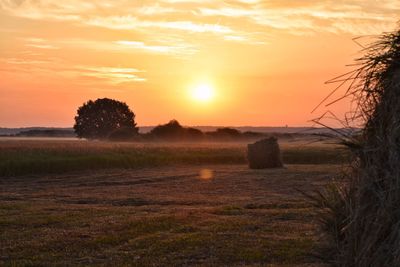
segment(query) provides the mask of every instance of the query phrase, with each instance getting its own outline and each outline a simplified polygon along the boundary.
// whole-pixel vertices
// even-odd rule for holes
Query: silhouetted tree
[[[111,99],[105,98],[94,101],[90,100],[79,107],[75,121],[74,130],[79,138],[96,139],[105,139],[109,137],[111,133],[115,133],[116,130],[120,129],[124,129],[125,136],[127,131],[132,133],[132,135],[138,134],[138,129],[134,120],[135,116],[126,103]]]
[[[181,126],[179,122],[175,120],[172,120],[166,124],[162,125],[159,125],[152,129],[150,132],[151,135],[157,138],[163,139],[167,139],[171,140],[172,139],[177,140],[183,138],[185,134],[185,127]]]

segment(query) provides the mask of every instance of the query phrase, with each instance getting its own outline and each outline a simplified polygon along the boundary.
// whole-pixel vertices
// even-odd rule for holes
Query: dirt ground
[[[285,169],[265,170],[249,170],[246,165],[210,165],[206,166],[174,166],[128,170],[111,170],[78,172],[62,175],[26,176],[0,179],[0,265],[19,266],[35,265],[54,266],[98,265],[103,266],[117,265],[134,266],[324,266],[313,254],[318,246],[318,229],[313,208],[296,189],[309,192],[325,184],[338,173],[341,167],[337,165],[287,165]]]

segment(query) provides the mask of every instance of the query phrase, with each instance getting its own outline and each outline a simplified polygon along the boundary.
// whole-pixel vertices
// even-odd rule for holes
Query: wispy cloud
[[[22,38],[23,43],[24,42],[26,47],[29,47],[41,49],[58,49],[60,48],[52,44],[50,44],[48,40],[41,38],[29,37],[27,38]]]
[[[137,49],[147,51],[151,53],[170,54],[182,55],[184,54],[188,55],[193,54],[198,51],[196,49],[188,45],[182,44],[180,45],[178,44],[174,46],[154,45],[149,45],[143,42],[138,41],[122,40],[121,40],[113,42],[116,44],[124,47],[130,49]]]
[[[379,26],[386,27],[395,22],[400,11],[400,5],[398,0],[365,1],[353,0],[341,2],[331,0],[311,1],[294,1],[290,0],[276,1],[244,0],[217,1],[193,0],[170,0],[154,1],[146,0],[138,2],[123,0],[106,0],[90,1],[68,0],[55,2],[50,0],[0,0],[0,10],[11,15],[33,19],[69,21],[73,23],[117,29],[134,30],[144,28],[156,28],[166,30],[178,30],[195,33],[210,33],[219,34],[225,40],[227,35],[240,35],[237,33],[243,32],[242,25],[252,24],[254,28],[258,26],[282,30],[286,30],[290,33],[303,32],[346,32],[354,34],[359,34],[365,26],[373,29]],[[344,27],[345,23],[349,27]]]
[[[141,20],[136,17],[129,15],[126,16],[121,16],[99,17],[93,18],[85,21],[86,24],[96,26],[108,28],[113,29],[123,29],[128,30],[144,28],[154,28],[174,30],[179,30],[196,33],[231,33],[234,31],[229,27],[217,24],[197,23],[190,21],[186,20],[174,21],[157,21]]]
[[[80,9],[84,6],[77,2],[76,6],[64,4],[58,4],[61,2],[51,4],[50,1],[45,1],[37,0],[39,1],[29,0],[2,0],[0,3],[0,10],[14,16],[32,19],[45,20],[76,21],[80,19]]]
[[[277,1],[243,0],[214,1],[208,0],[162,0],[158,1],[102,0],[91,1],[69,0],[60,1],[46,0],[0,0],[0,14],[18,20],[35,20],[38,26],[41,21],[47,27],[51,28],[49,21],[63,22],[72,30],[64,36],[58,38],[51,36],[51,40],[29,37],[22,39],[22,46],[36,51],[55,50],[48,53],[55,53],[64,49],[98,52],[163,55],[176,58],[189,57],[210,47],[216,47],[227,42],[262,46],[271,43],[278,34],[299,35],[317,35],[322,33],[359,35],[379,33],[393,28],[400,13],[400,4],[398,0],[364,1],[357,0],[339,1],[330,0],[312,1],[297,1],[287,0]],[[81,72],[88,76],[110,81],[116,83],[129,81],[140,82],[145,81],[140,72],[130,71],[115,72],[116,69],[80,68]],[[100,34],[80,35],[76,33],[93,31]],[[16,60],[7,64],[24,65]],[[32,58],[30,64],[43,61]],[[36,63],[42,68],[47,64]],[[54,69],[54,65],[46,67],[50,70]],[[28,34],[26,29],[21,35]],[[49,35],[60,36],[51,32]],[[25,21],[20,25],[28,25]],[[73,75],[78,75],[74,69]],[[0,25],[0,30],[5,26]]]
[[[43,49],[58,49],[57,47],[47,44],[26,44],[26,46],[31,47]]]
[[[9,65],[31,65],[46,64],[50,62],[51,61],[45,60],[33,60],[29,59],[15,58],[6,58],[2,60],[5,63]]]
[[[10,58],[6,58],[0,59],[0,72],[16,73],[18,74],[25,73],[29,73],[32,75],[37,75],[48,74],[54,77],[73,78],[77,81],[81,80],[86,77],[94,78],[100,82],[104,82],[113,85],[117,85],[125,83],[130,83],[145,82],[147,79],[143,76],[146,71],[135,68],[127,67],[92,66],[80,65],[76,65],[54,58],[49,58],[37,59],[34,57],[30,58],[20,57],[21,58],[12,57]]]
[[[366,28],[374,33],[378,33],[393,27],[397,19],[396,15],[400,10],[400,6],[393,1],[389,0],[380,2],[372,1],[349,1],[345,3],[339,3],[327,0],[323,1],[297,2],[282,1],[277,4],[273,2],[261,1],[240,1],[248,4],[245,6],[225,5],[199,8],[198,11],[201,16],[216,17],[224,17],[237,20],[244,20],[250,23],[268,28],[286,31],[293,34],[305,34],[326,32],[337,33],[364,34]]]
[[[145,82],[146,78],[139,76],[139,74],[145,72],[134,68],[126,68],[104,67],[88,67],[83,66],[76,69],[77,74],[84,76],[95,77],[95,78],[108,80],[111,84],[117,84],[133,82]]]
[[[161,5],[158,3],[154,4],[151,4],[144,6],[138,8],[137,11],[140,14],[149,16],[156,15],[162,15],[166,14],[177,13],[181,11],[176,9],[173,7],[165,7]]]
[[[175,39],[168,40],[159,39],[157,43],[153,42],[150,44],[145,42],[134,40],[114,40],[108,41],[100,40],[78,39],[64,39],[60,40],[53,40],[52,45],[56,47],[70,48],[83,50],[94,51],[110,52],[124,54],[140,53],[171,56],[179,58],[195,54],[198,50],[192,45],[183,40]]]

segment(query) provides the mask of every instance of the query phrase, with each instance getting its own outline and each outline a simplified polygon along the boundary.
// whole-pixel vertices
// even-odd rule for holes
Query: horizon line
[[[227,126],[221,125],[181,125],[184,127],[204,127],[221,128],[219,127],[226,128],[327,128],[325,127],[319,126],[321,127],[315,126],[291,126],[287,125],[279,126],[274,126],[244,125],[237,126],[229,125],[225,125]],[[73,128],[73,126],[24,126],[10,127],[6,127],[0,126],[0,129],[13,129],[34,128],[66,128]],[[148,125],[136,126],[139,128],[145,128],[156,127],[164,124],[158,124],[156,125]],[[344,127],[331,127],[334,128],[346,128]]]

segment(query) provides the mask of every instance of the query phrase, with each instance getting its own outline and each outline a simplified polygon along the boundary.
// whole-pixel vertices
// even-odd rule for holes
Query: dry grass
[[[134,169],[158,166],[185,165],[218,164],[246,164],[246,143],[196,143],[192,144],[182,143],[123,143],[91,142],[74,140],[42,139],[0,139],[0,176],[11,176],[44,173],[61,173],[82,170],[92,170],[117,168]],[[348,153],[337,146],[318,143],[307,145],[303,142],[281,142],[284,164],[338,164],[346,160]]]
[[[356,69],[331,81],[340,83],[338,88],[344,85],[348,85],[345,97],[353,97],[355,109],[350,114],[346,123],[352,123],[363,122],[364,128],[358,136],[344,136],[345,143],[354,150],[354,159],[351,165],[352,169],[346,175],[345,186],[333,185],[332,189],[316,198],[320,206],[324,208],[323,214],[324,226],[331,238],[331,246],[333,253],[333,263],[338,266],[400,266],[400,234],[399,230],[400,220],[400,130],[400,30],[388,33],[384,33],[373,43],[364,47],[362,57],[355,61]]]
[[[281,143],[287,168],[272,170],[249,170],[245,163],[245,143],[168,144],[164,143],[143,144],[88,142],[72,140],[0,140],[0,154],[2,175],[0,184],[0,266],[52,266],[56,265],[141,266],[324,266],[313,255],[319,246],[314,207],[298,193],[297,189],[308,192],[325,185],[341,165],[321,163],[340,163],[346,154],[335,146],[318,143],[308,146],[304,142]]]
[[[315,226],[314,210],[298,193],[295,188],[308,192],[325,184],[330,176],[338,170],[338,165],[290,165],[285,169],[251,171],[244,165],[206,165],[196,166],[144,168],[139,170],[115,170],[83,172],[59,175],[37,175],[0,179],[0,266],[15,266],[93,265],[102,266],[119,265],[142,266],[217,266],[323,266],[320,262],[311,256],[317,244]],[[213,179],[201,179],[198,173],[204,168],[212,170]]]

